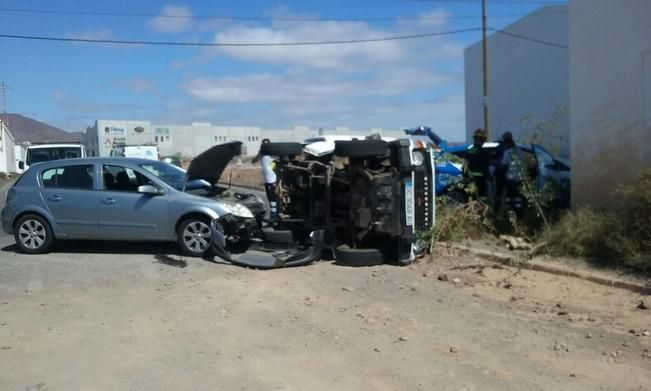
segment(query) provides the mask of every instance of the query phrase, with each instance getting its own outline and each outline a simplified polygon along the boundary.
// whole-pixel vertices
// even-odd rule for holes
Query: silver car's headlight
[[[220,202],[220,204],[224,210],[232,215],[244,218],[254,218],[253,214],[246,206],[236,203]]]
[[[423,164],[424,160],[424,156],[422,152],[418,151],[413,151],[412,154],[413,165],[417,166],[421,166]]]

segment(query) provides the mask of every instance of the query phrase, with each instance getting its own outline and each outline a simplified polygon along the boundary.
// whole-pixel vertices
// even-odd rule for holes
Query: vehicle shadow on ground
[[[201,260],[212,263],[222,263],[213,256],[208,254],[201,258],[190,258],[183,254],[175,243],[161,242],[142,242],[88,241],[61,241],[56,244],[50,253],[95,254],[138,255],[152,255],[155,261],[153,262],[179,268],[184,268],[188,266],[187,259],[194,259]],[[0,251],[5,252],[22,253],[17,245],[13,244],[0,248]]]
[[[177,256],[182,255],[179,248],[175,243],[159,242],[132,242],[100,241],[61,241],[56,243],[51,253],[73,253],[84,254],[88,253],[103,254],[118,254],[159,255],[164,254],[170,256]],[[7,252],[21,253],[17,245],[13,244],[8,246],[3,247],[0,251]]]

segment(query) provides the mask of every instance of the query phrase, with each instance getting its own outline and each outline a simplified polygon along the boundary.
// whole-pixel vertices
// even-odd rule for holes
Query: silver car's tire
[[[32,254],[40,254],[49,252],[54,244],[54,237],[49,223],[41,216],[34,214],[28,214],[20,218],[16,223],[14,227],[14,235],[16,243],[21,252]]]
[[[198,217],[196,218],[190,218],[185,220],[179,225],[177,233],[177,241],[182,251],[189,256],[200,257],[211,247],[212,239],[210,224],[207,219],[203,219]]]

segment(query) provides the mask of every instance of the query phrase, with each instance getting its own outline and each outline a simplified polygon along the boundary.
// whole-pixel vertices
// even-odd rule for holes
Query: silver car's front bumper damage
[[[310,234],[310,243],[302,245],[290,242],[282,243],[272,243],[264,240],[263,233],[258,237],[245,238],[249,242],[245,251],[237,253],[230,251],[227,236],[219,220],[214,220],[211,225],[212,249],[217,257],[235,265],[259,269],[269,269],[302,266],[315,262],[321,258],[325,231],[315,231]]]

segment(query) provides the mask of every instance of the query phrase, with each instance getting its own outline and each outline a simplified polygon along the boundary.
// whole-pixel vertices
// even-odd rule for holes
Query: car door
[[[55,222],[63,231],[66,238],[95,238],[98,232],[97,225],[97,193],[95,185],[96,172],[94,164],[82,164],[80,165],[63,165],[52,168],[45,169],[40,173],[41,189],[41,196]]]
[[[98,205],[99,215],[98,220],[99,234],[102,239],[131,240],[163,240],[167,239],[169,219],[168,212],[168,200],[167,193],[156,195],[138,193],[138,187],[144,185],[152,185],[162,190],[164,188],[139,170],[130,167],[117,164],[105,164],[101,166],[102,178],[102,186],[98,196]]]
[[[560,182],[560,173],[556,168],[555,159],[551,154],[540,145],[532,144],[532,148],[536,162],[536,183],[539,191],[543,189],[546,184],[550,181],[557,184]]]

